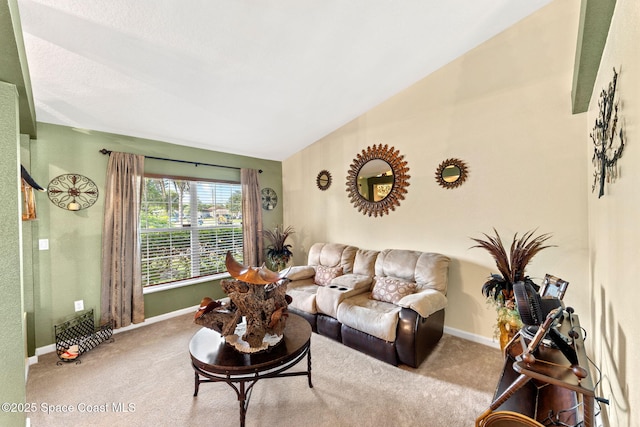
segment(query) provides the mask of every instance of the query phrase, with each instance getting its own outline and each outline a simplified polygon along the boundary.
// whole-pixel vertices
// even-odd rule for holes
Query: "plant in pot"
[[[292,245],[286,243],[287,238],[291,235],[295,233],[293,227],[289,226],[285,229],[283,225],[278,225],[272,230],[264,230],[263,233],[269,243],[266,254],[267,258],[271,265],[270,268],[276,271],[279,271],[285,268],[290,259],[293,254],[291,250]]]
[[[494,306],[497,312],[497,319],[496,332],[499,336],[501,349],[503,349],[509,341],[522,326],[522,323],[515,304],[513,284],[521,281],[532,285],[536,289],[540,289],[525,273],[526,267],[533,257],[542,250],[552,246],[543,244],[552,236],[548,233],[534,237],[535,230],[528,231],[519,238],[517,232],[513,238],[509,252],[505,249],[501,237],[494,228],[495,237],[483,234],[487,240],[472,238],[477,244],[471,248],[483,248],[491,254],[495,261],[499,274],[491,274],[488,280],[482,285],[482,293],[490,304]]]

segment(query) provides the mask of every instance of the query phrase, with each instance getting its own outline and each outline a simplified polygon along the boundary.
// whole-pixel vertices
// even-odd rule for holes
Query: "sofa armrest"
[[[419,367],[438,342],[443,335],[444,321],[444,309],[434,312],[426,319],[413,310],[408,308],[402,308],[399,315],[397,335],[395,343],[399,362],[415,368]]]
[[[315,270],[313,266],[293,266],[289,268],[289,269],[286,275],[287,278],[292,281],[298,280],[302,280],[311,278],[315,276]]]
[[[317,291],[316,300],[317,309],[319,313],[323,313],[336,319],[338,306],[346,299],[365,293],[369,291],[372,280],[370,276],[349,273],[335,278],[327,286],[320,286]]]
[[[411,309],[423,317],[426,318],[432,314],[446,307],[448,302],[446,296],[437,290],[431,289],[425,289],[418,292],[406,296],[399,300],[397,304],[402,307]]]

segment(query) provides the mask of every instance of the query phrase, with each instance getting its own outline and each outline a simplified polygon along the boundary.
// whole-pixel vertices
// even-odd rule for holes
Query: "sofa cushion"
[[[404,280],[392,277],[375,277],[373,289],[371,295],[372,298],[376,300],[388,302],[396,304],[405,296],[415,293],[416,289],[416,283],[405,281]]]
[[[354,274],[373,277],[375,269],[375,264],[379,251],[358,249],[355,256],[354,264],[353,269]]]
[[[317,314],[316,296],[319,286],[315,284],[312,278],[288,283],[286,293],[291,296],[292,300],[289,306],[301,311],[312,314]]]
[[[322,286],[326,286],[334,279],[339,276],[343,275],[343,270],[342,266],[330,267],[322,265],[315,266],[316,271],[314,280],[315,284]]]
[[[337,313],[337,318],[339,322],[352,328],[389,342],[395,341],[397,325],[400,311],[402,307],[390,303],[374,300],[369,297],[370,293],[366,292],[346,299],[338,306]]]
[[[314,265],[312,266],[322,265],[331,267],[342,266],[344,275],[353,271],[353,265],[357,249],[356,247],[342,244],[332,243],[314,243],[309,250],[308,259],[308,265]]]
[[[333,279],[330,285],[334,285],[339,288],[358,289],[369,291],[373,280],[372,276],[355,274],[344,274]]]
[[[446,295],[448,282],[448,269],[450,258],[440,254],[407,250],[387,249],[380,252],[376,260],[375,269],[375,275],[381,277],[390,276],[416,283],[418,290],[429,288],[434,289]]]

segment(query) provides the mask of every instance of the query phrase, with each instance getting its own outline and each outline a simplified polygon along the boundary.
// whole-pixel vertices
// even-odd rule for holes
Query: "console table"
[[[510,342],[505,349],[505,359],[502,373],[490,408],[476,420],[476,426],[492,426],[490,419],[495,418],[498,426],[500,414],[513,414],[518,416],[511,419],[511,426],[578,425],[589,427],[594,426],[594,406],[595,398],[593,381],[590,374],[581,379],[575,375],[567,359],[560,350],[544,345],[539,346],[533,363],[527,363],[518,357],[523,353],[521,331]],[[584,346],[584,339],[577,314],[565,314],[559,326],[559,331],[567,337],[572,330],[578,333],[574,340],[574,345],[578,358],[579,366],[588,370],[588,361]],[[570,315],[573,319],[573,329],[571,325]],[[564,424],[552,424],[559,421]]]
[[[296,314],[289,314],[282,340],[274,346],[266,350],[255,353],[242,353],[226,343],[223,337],[216,331],[206,328],[199,330],[192,338],[189,345],[189,349],[193,368],[195,372],[195,387],[194,396],[198,396],[199,384],[207,382],[226,382],[236,393],[238,398],[240,410],[240,425],[244,426],[248,405],[253,387],[258,380],[268,378],[276,378],[294,376],[307,376],[309,387],[313,387],[311,380],[311,354],[310,350],[311,326],[306,320]],[[307,356],[307,371],[285,372]]]

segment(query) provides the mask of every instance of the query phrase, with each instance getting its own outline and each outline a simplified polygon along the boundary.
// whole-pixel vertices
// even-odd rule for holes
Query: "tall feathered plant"
[[[495,261],[499,274],[491,274],[489,280],[482,285],[482,294],[487,298],[492,297],[497,301],[506,301],[513,298],[513,284],[520,281],[531,283],[537,290],[538,286],[525,274],[526,267],[533,257],[542,250],[556,245],[543,245],[552,235],[548,233],[533,237],[535,230],[528,231],[520,237],[515,233],[508,253],[499,234],[494,228],[495,237],[483,234],[487,240],[472,238],[476,243],[472,248],[482,248],[488,251]]]

